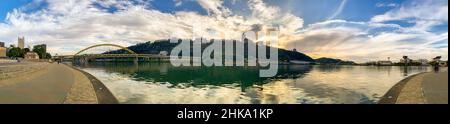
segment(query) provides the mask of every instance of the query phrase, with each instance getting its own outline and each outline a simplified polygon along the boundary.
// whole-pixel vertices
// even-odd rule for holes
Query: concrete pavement
[[[63,64],[44,64],[42,69],[36,72],[24,75],[19,75],[12,78],[4,79],[0,80],[0,104],[95,104],[102,103],[97,99],[97,95],[95,89],[90,80],[83,72],[74,69]],[[109,95],[111,99],[115,100],[115,98],[111,95]]]
[[[448,104],[448,72],[442,72],[440,73],[430,73],[426,75],[425,75],[423,83],[423,94],[425,98],[426,103],[433,104]]]
[[[380,104],[448,104],[448,73],[447,69],[443,69],[442,71],[438,72],[431,72],[418,74],[410,77],[401,81],[396,85],[380,100]]]

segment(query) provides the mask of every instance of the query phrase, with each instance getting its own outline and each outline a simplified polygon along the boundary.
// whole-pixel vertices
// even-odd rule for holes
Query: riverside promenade
[[[1,74],[3,75],[0,79],[0,104],[113,104],[118,103],[116,99],[104,85],[97,84],[102,83],[84,72],[63,64],[36,62],[24,62],[22,63],[8,63],[0,65]]]
[[[430,72],[417,74],[405,79],[401,81],[390,90],[382,99],[379,103],[382,104],[448,104],[448,68],[445,68],[438,72]]]

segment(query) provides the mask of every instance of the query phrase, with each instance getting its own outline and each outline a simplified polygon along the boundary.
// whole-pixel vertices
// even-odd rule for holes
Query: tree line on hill
[[[326,58],[318,58],[320,59],[315,59],[316,63],[323,64],[332,64],[347,65],[356,65],[358,64],[352,61],[345,61],[340,59]]]
[[[179,43],[172,43],[171,44],[169,40],[156,40],[158,41],[152,42],[151,41],[130,46],[127,48],[139,54],[158,54],[162,51],[170,52],[171,50],[180,44],[181,40],[179,40]],[[279,56],[278,56],[280,61],[287,62],[293,60],[303,61],[310,62],[315,62],[315,60],[304,53],[278,48]],[[243,41],[245,42],[240,42],[234,41],[233,45],[235,50],[236,46],[240,45],[244,45],[244,57],[247,58],[248,56],[248,45],[257,45],[253,42],[249,42],[248,40]],[[106,54],[123,54],[128,52],[124,50],[116,50],[114,51],[110,51],[103,53]],[[208,42],[210,43],[205,43],[201,44],[203,50],[212,44],[212,42]],[[191,42],[191,54],[189,55],[193,56],[192,51],[192,46],[194,42],[192,40]],[[225,45],[221,45],[223,46],[223,51],[225,46]],[[270,54],[266,54],[269,57]],[[271,51],[267,50],[268,53]],[[270,46],[266,46],[267,48]]]

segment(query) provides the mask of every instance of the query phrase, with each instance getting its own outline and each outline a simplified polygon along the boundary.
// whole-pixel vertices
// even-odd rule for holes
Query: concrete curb
[[[427,73],[428,72],[421,72],[423,73],[416,74],[408,77],[402,80],[392,87],[381,99],[378,103],[379,104],[396,104],[399,96],[402,90],[409,81],[414,78],[420,75]]]
[[[116,98],[104,84],[94,76],[86,72],[75,67],[74,66],[65,64],[66,65],[71,68],[81,72],[82,73],[89,79],[91,83],[94,88],[97,97],[98,103],[99,104],[119,104],[118,100]]]

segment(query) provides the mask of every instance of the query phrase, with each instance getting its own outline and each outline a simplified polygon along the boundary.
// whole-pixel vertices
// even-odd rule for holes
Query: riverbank
[[[429,72],[417,74],[409,77],[401,81],[396,85],[389,90],[379,103],[382,104],[448,104],[448,72],[447,68],[438,72]]]
[[[97,89],[108,90],[106,87],[98,87],[97,83],[102,83],[100,82],[92,82],[92,79],[83,72],[79,70],[72,68],[67,65],[54,63],[29,62],[27,63],[10,63],[7,65],[2,64],[2,73],[8,73],[9,77],[0,79],[0,104],[113,104],[118,103],[115,97],[111,94],[107,94],[107,92],[97,92]],[[19,72],[27,67],[35,67],[37,66],[40,68],[32,72],[23,74],[21,73],[11,73],[13,69],[15,72]]]

